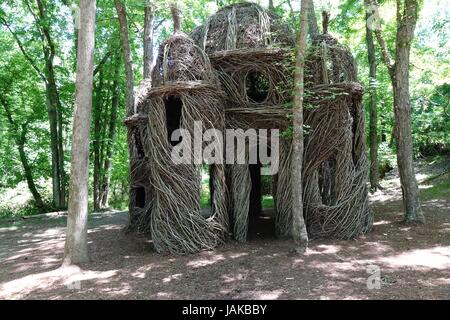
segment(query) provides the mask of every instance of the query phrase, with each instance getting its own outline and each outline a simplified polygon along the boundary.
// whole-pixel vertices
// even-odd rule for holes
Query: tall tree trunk
[[[117,114],[119,105],[120,97],[119,74],[119,70],[120,64],[117,57],[114,68],[114,77],[112,89],[112,95],[111,110],[108,129],[109,127],[106,144],[106,152],[104,166],[104,179],[102,183],[100,197],[101,201],[100,206],[103,208],[107,208],[109,205],[109,195],[111,172],[113,152],[113,146],[114,146],[117,128],[116,124],[117,120]]]
[[[397,16],[396,55],[394,70],[395,76],[393,80],[394,98],[394,109],[396,121],[396,127],[395,134],[397,145],[397,159],[400,177],[403,193],[403,200],[405,208],[405,221],[425,221],[420,205],[418,184],[415,176],[413,160],[413,148],[411,122],[411,109],[409,87],[409,74],[410,52],[411,45],[418,16],[418,0],[404,0],[403,14],[400,11],[400,0],[397,0]]]
[[[314,1],[312,0],[310,0],[308,11],[308,32],[311,39],[314,39],[319,33],[319,29],[317,19],[315,12]]]
[[[174,30],[174,34],[175,34],[181,31],[181,12],[179,7],[177,3],[176,2],[172,2],[170,6],[171,13],[172,17]]]
[[[129,40],[127,19],[126,15],[126,11],[124,6],[120,0],[114,0],[115,5],[118,16],[120,27],[120,34],[122,45],[123,50],[124,60],[126,75],[126,115],[129,117],[135,113],[134,102],[134,79],[132,63],[131,52]]]
[[[150,79],[152,70],[153,62],[153,30],[154,12],[154,8],[151,1],[147,1],[147,4],[145,8],[144,31],[144,64],[143,73],[144,79]]]
[[[378,41],[380,45],[383,58],[388,68],[392,83],[394,96],[395,132],[395,137],[397,149],[397,161],[403,195],[403,201],[405,213],[404,221],[409,222],[413,221],[417,222],[424,223],[425,219],[422,211],[420,205],[418,184],[415,175],[413,161],[413,149],[411,123],[411,110],[409,88],[409,74],[410,52],[411,44],[414,37],[414,32],[418,17],[419,4],[417,0],[397,0],[397,22],[396,45],[395,62],[392,64],[388,49],[380,30],[375,31]]]
[[[94,161],[93,184],[93,189],[94,211],[100,211],[100,200],[99,193],[100,189],[101,173],[100,174],[101,168],[100,155],[101,149],[100,145],[102,109],[102,102],[103,80],[103,73],[102,68],[99,73],[98,84],[95,89],[95,93],[93,109],[94,121],[94,138],[93,145]]]
[[[63,264],[80,264],[88,261],[87,240],[88,196],[89,149],[90,127],[92,103],[94,49],[96,0],[80,0],[80,26],[78,44],[76,87],[76,103],[74,115],[73,126],[72,153],[67,228],[64,259]]]
[[[62,120],[62,107],[56,82],[53,61],[55,54],[55,49],[53,41],[51,37],[50,20],[47,15],[45,0],[36,0],[36,4],[39,12],[35,13],[30,1],[26,0],[24,3],[34,18],[36,30],[42,43],[43,59],[45,62],[44,70],[41,70],[34,59],[30,56],[19,37],[13,30],[8,22],[2,17],[0,17],[0,23],[4,24],[11,33],[16,41],[23,55],[37,73],[44,83],[46,91],[46,99],[50,132],[50,145],[52,157],[52,181],[53,207],[61,208],[65,206],[65,183],[63,147]]]
[[[296,44],[297,53],[296,58],[294,81],[293,104],[293,113],[292,164],[292,193],[293,197],[292,212],[293,216],[292,223],[292,236],[297,245],[300,249],[307,246],[308,238],[306,227],[303,214],[302,183],[302,170],[304,145],[303,138],[303,110],[304,88],[304,73],[305,59],[306,43],[308,23],[309,0],[301,0],[300,29],[298,33]]]
[[[369,24],[372,13],[370,12],[366,12],[366,42],[368,55],[369,71],[369,109],[370,117],[369,134],[370,156],[370,182],[372,190],[376,190],[379,185],[379,174],[378,151],[378,139],[377,124],[378,120],[377,105],[377,86],[376,71],[377,67],[376,60],[373,33]],[[365,0],[367,6],[369,0]]]
[[[58,88],[57,87],[53,61],[55,54],[55,47],[51,35],[51,31],[48,23],[49,19],[46,10],[46,3],[42,0],[36,0],[38,11],[39,20],[37,28],[40,29],[44,40],[43,47],[45,62],[45,68],[46,86],[51,139],[52,155],[53,185],[53,199],[54,205],[58,208],[65,208],[65,186],[64,161],[63,140],[62,105],[60,100]]]
[[[52,189],[53,205],[57,208],[61,207],[61,185],[60,174],[59,165],[60,167],[59,154],[58,127],[57,112],[55,104],[52,101],[51,95],[51,90],[47,82],[46,86],[47,96],[47,105],[48,115],[50,127],[50,144],[51,148],[52,168]]]

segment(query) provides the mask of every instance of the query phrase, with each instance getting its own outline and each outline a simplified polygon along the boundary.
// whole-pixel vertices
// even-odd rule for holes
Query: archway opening
[[[246,74],[245,80],[245,86],[246,94],[248,98],[251,102],[258,103],[262,103],[266,101],[268,96],[269,90],[269,81],[266,75],[260,72],[255,71],[251,71]]]
[[[166,125],[169,143],[174,146],[182,141],[182,137],[177,141],[172,141],[171,137],[174,131],[180,128],[181,123],[182,109],[183,104],[181,99],[177,96],[168,96],[164,101],[165,106],[166,118]]]

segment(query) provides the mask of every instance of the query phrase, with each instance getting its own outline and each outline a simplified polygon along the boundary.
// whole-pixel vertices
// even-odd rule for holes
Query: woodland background
[[[67,204],[72,126],[75,90],[77,22],[75,0],[2,0],[0,4],[0,217],[20,216],[65,209]],[[125,71],[122,58],[119,23],[114,1],[97,0],[97,11],[93,106],[90,152],[90,210],[97,211],[108,208],[122,210],[127,208],[128,178],[128,157],[126,129],[123,123],[125,116]],[[410,78],[410,95],[412,107],[412,126],[415,158],[432,163],[450,154],[450,75],[449,57],[450,43],[450,0],[437,0],[422,2],[411,53]],[[322,9],[329,11],[331,16],[329,32],[350,48],[356,59],[359,71],[359,79],[368,91],[376,87],[378,116],[375,133],[378,143],[378,159],[373,165],[378,166],[381,178],[396,166],[392,85],[378,46],[375,51],[377,66],[377,79],[370,78],[366,37],[364,0],[314,0],[315,12],[319,22]],[[128,0],[123,2],[126,8],[134,74],[134,85],[136,90],[143,74],[144,0]],[[188,33],[221,7],[238,1],[185,0],[180,2],[182,15],[182,31]],[[153,14],[153,52],[157,51],[159,43],[173,32],[170,11],[165,1],[155,0]],[[392,52],[395,46],[396,20],[395,1],[379,1],[384,35],[388,48]],[[297,30],[300,5],[299,1],[257,1],[265,7],[270,5]],[[370,115],[368,93],[364,102],[366,117],[367,146],[369,146],[369,131]],[[449,190],[450,182],[440,184],[438,192]],[[269,196],[263,198],[264,206],[272,206],[273,202]],[[209,191],[205,189],[202,201],[206,206]],[[59,181],[55,190],[52,178]]]

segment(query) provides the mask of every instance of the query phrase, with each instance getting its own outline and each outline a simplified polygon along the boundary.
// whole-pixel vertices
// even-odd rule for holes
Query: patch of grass
[[[27,185],[24,181],[19,183],[15,186],[10,188],[4,188],[0,190],[0,219],[5,218],[13,218],[25,216],[35,215],[41,213],[36,207],[32,196]],[[41,188],[40,191],[43,198],[45,204],[48,204],[46,209],[51,210],[50,204],[49,206],[48,203],[50,203],[50,194],[46,188]]]
[[[262,207],[265,208],[273,208],[275,207],[274,200],[272,195],[263,195],[262,198]]]
[[[421,189],[421,196],[424,200],[445,199],[450,199],[450,172],[428,182],[425,189]]]

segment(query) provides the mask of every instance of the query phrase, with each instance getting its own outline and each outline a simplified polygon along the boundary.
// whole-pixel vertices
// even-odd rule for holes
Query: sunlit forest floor
[[[66,220],[63,213],[21,219],[0,221],[0,298],[21,299],[275,299],[450,299],[450,158],[419,165],[417,170],[422,196],[423,209],[427,220],[427,225],[412,226],[401,224],[403,212],[398,178],[395,172],[390,173],[381,184],[385,189],[370,196],[375,214],[375,224],[372,232],[355,240],[346,241],[324,240],[312,240],[305,255],[289,255],[291,243],[260,233],[255,233],[246,244],[231,242],[215,250],[188,256],[161,256],[152,250],[149,240],[144,237],[126,234],[122,230],[127,221],[127,212],[112,212],[91,214],[89,224],[89,248],[92,262],[79,268],[58,269],[62,258]],[[370,275],[370,264],[380,267],[381,285],[380,289],[368,289],[367,280]]]

